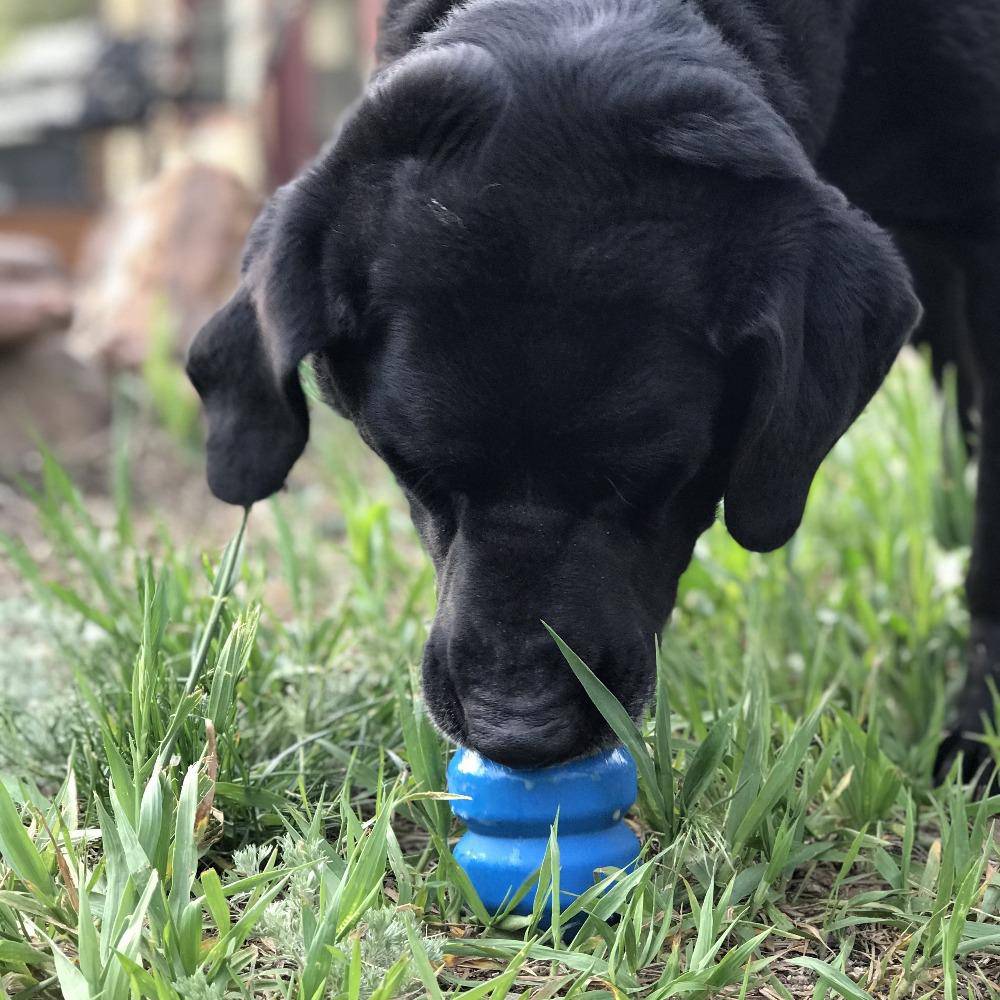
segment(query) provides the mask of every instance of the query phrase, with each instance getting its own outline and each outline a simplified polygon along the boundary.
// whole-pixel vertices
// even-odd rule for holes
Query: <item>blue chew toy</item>
[[[601,754],[562,765],[532,770],[516,770],[486,759],[468,748],[457,751],[448,768],[448,791],[470,798],[451,802],[456,814],[469,828],[453,852],[490,912],[495,914],[542,862],[557,811],[560,864],[560,904],[564,908],[593,884],[596,867],[627,867],[635,861],[639,851],[638,838],[621,820],[637,796],[636,767],[631,755],[620,747]],[[536,889],[532,888],[514,909],[516,914],[531,914]]]

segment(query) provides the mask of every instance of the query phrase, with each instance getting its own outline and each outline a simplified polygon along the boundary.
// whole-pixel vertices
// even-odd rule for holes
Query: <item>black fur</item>
[[[652,643],[672,609],[679,577],[724,496],[727,527],[744,546],[765,551],[783,545],[799,525],[813,476],[823,458],[873,395],[920,313],[908,270],[880,223],[906,230],[910,246],[934,240],[963,284],[976,367],[966,397],[982,409],[983,473],[969,600],[977,622],[977,665],[1000,657],[1000,340],[996,333],[1000,208],[1000,6],[991,0],[657,0],[390,0],[380,39],[380,68],[337,139],[297,182],[277,194],[249,243],[243,288],[197,340],[189,366],[208,411],[210,483],[221,498],[246,505],[276,490],[304,444],[308,424],[294,370],[310,354],[329,402],[350,418],[399,479],[439,576],[439,607],[423,662],[426,699],[437,722],[451,736],[511,765],[545,764],[586,752],[610,737],[539,623],[549,621],[636,714],[652,685]],[[962,726],[976,725],[981,696],[964,700]]]

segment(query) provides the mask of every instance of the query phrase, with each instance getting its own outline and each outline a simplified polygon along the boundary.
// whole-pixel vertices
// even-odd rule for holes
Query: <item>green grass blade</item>
[[[49,943],[55,964],[56,975],[58,979],[61,993],[65,1000],[97,1000],[99,992],[92,992],[81,971],[71,962],[53,940],[49,939]]]
[[[827,963],[809,956],[803,956],[789,960],[790,964],[809,969],[817,974],[822,981],[846,1000],[876,1000],[871,994],[855,983],[844,974]]]
[[[803,762],[809,745],[812,741],[818,728],[820,719],[826,707],[826,697],[814,711],[798,724],[791,738],[780,751],[770,772],[762,785],[760,792],[738,824],[733,838],[735,851],[742,849],[777,803],[794,785],[794,778]]]
[[[410,954],[418,976],[426,991],[429,1000],[445,1000],[437,981],[437,977],[427,955],[426,949],[417,932],[410,922],[405,924],[407,937],[410,947]]]
[[[672,837],[676,831],[675,822],[675,790],[673,766],[672,724],[666,664],[660,643],[656,641],[655,646],[656,674],[656,696],[654,730],[654,753],[657,781],[663,803],[666,829],[665,833]]]
[[[25,829],[15,806],[4,784],[0,780],[0,855],[21,881],[32,888],[49,906],[55,903],[55,897],[49,866]]]
[[[557,645],[564,658],[611,729],[632,755],[637,767],[641,785],[656,811],[655,821],[662,827],[667,827],[667,808],[656,772],[655,766],[640,730],[619,701],[593,672],[546,622],[544,626]]]
[[[715,776],[729,747],[732,720],[736,709],[732,709],[716,721],[706,738],[700,745],[692,757],[683,779],[680,796],[682,807],[686,813],[692,809]]]
[[[192,764],[186,773],[177,805],[173,845],[172,872],[168,903],[175,924],[179,924],[182,914],[188,905],[197,870],[198,853],[195,830],[195,819],[198,801],[199,764]]]

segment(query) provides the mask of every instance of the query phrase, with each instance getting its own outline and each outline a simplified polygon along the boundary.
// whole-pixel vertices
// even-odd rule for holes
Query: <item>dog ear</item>
[[[725,516],[728,530],[739,543],[751,550],[770,551],[786,543],[800,524],[812,480],[823,458],[868,403],[884,378],[903,343],[919,319],[920,310],[907,269],[887,234],[833,189],[817,183],[821,206],[804,238],[812,244],[797,272],[785,272],[770,290],[759,315],[750,318],[738,348],[756,362],[756,381],[736,450],[725,495]]]
[[[389,65],[374,77],[364,97],[345,126],[337,143],[341,158],[349,160],[360,156],[376,161],[406,156],[446,154],[450,149],[469,145],[469,140],[487,131],[506,101],[507,85],[496,61],[485,48],[465,42],[455,42],[421,48]]]
[[[279,190],[261,213],[248,235],[240,288],[199,332],[188,351],[187,373],[202,399],[208,427],[206,447],[208,480],[212,493],[225,502],[247,506],[278,491],[306,445],[309,428],[308,407],[298,379],[298,364],[308,353],[321,347],[328,327],[326,303],[318,276],[319,250],[316,238],[301,239],[301,196],[291,185]],[[295,292],[300,298],[291,312],[286,302]]]
[[[726,72],[699,66],[670,79],[666,88],[657,94],[655,110],[646,109],[643,113],[647,121],[654,121],[653,142],[660,154],[689,164],[717,169],[748,178],[813,178],[814,171],[798,139],[789,125],[768,103],[748,86]]]
[[[425,50],[399,61],[379,75],[334,142],[297,181],[280,190],[267,205],[248,237],[241,288],[198,334],[189,351],[187,372],[202,398],[208,422],[208,483],[216,497],[246,507],[278,490],[306,445],[309,431],[308,407],[298,379],[298,366],[305,357],[362,334],[358,316],[366,290],[365,260],[370,258],[365,246],[378,217],[378,200],[389,187],[386,170],[403,156],[432,156],[474,131],[488,126],[501,101],[494,64],[485,51],[467,44]],[[346,220],[345,204],[353,198],[355,212]]]
[[[206,447],[208,483],[214,495],[225,502],[247,507],[282,488],[287,474],[304,449],[308,436],[308,408],[294,367],[273,367],[248,289],[244,287],[201,329],[188,354],[187,374],[202,398],[208,426]]]

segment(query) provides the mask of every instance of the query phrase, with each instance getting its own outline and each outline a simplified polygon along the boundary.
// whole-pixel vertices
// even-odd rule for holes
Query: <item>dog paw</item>
[[[960,778],[963,784],[968,785],[974,782],[977,798],[998,792],[996,763],[987,744],[966,731],[956,730],[946,734],[939,746],[935,761],[934,772],[935,784],[941,784],[948,778],[956,762],[960,759]]]
[[[954,727],[944,738],[939,748],[935,764],[935,779],[939,784],[949,775],[956,761],[961,758],[961,778],[965,784],[975,782],[978,794],[994,793],[998,790],[997,777],[997,764],[989,744],[979,737],[985,730],[984,723],[995,718],[994,691],[1000,688],[1000,623],[974,620],[970,635],[968,670],[965,683],[958,701]]]

